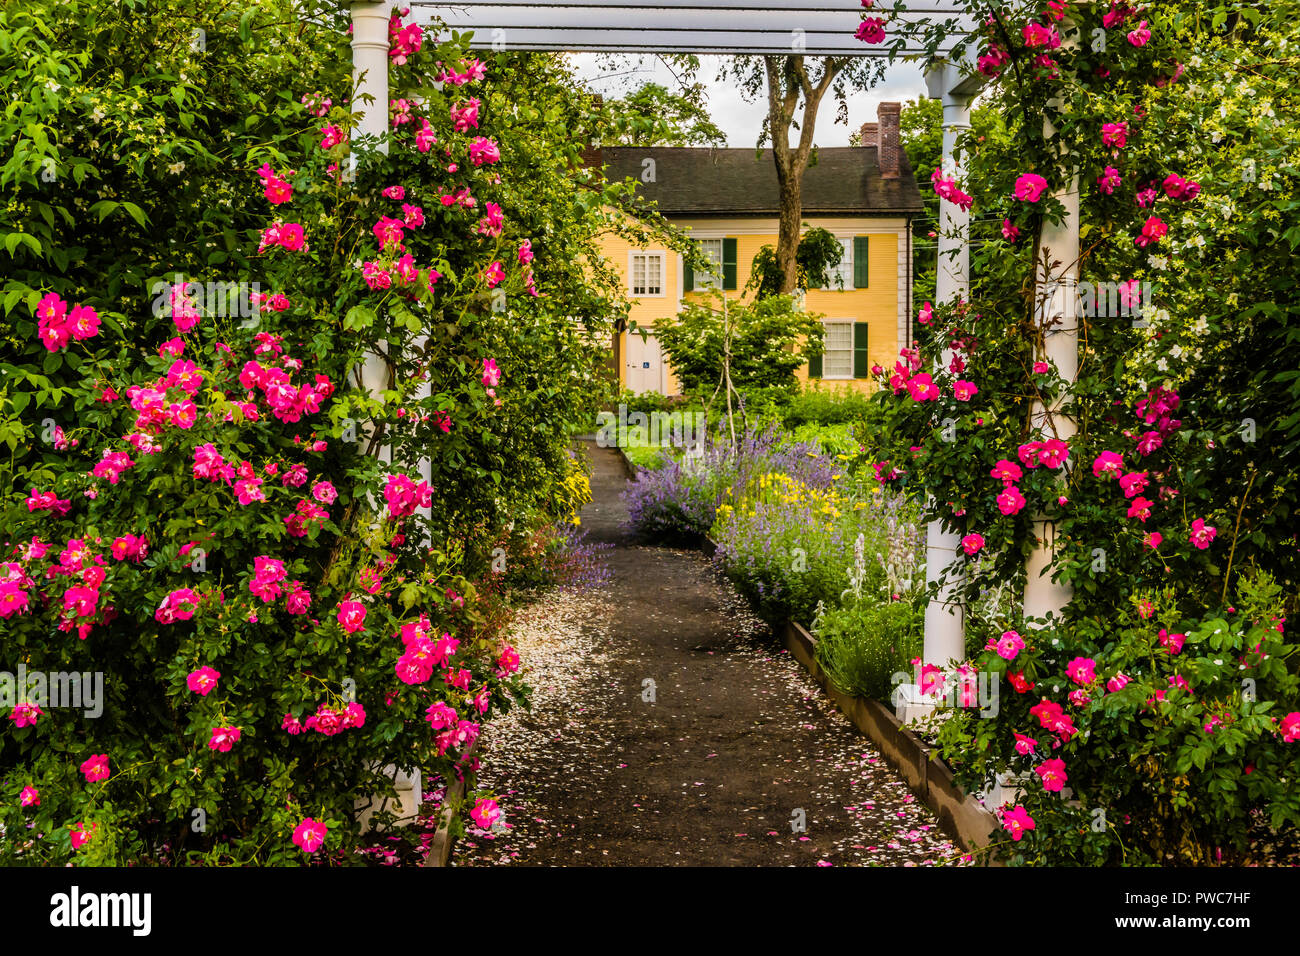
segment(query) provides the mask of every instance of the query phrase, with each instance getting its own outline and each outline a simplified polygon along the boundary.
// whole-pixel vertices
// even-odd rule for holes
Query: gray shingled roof
[[[669,216],[696,215],[776,215],[778,211],[778,184],[771,151],[740,148],[653,148],[619,147],[602,149],[602,159],[610,179],[619,180],[630,176],[640,183],[639,194],[658,203],[660,212]],[[882,179],[878,168],[876,147],[844,147],[818,149],[806,170],[803,183],[803,215],[897,215],[922,213],[923,207],[915,178],[904,151],[900,149],[901,167],[898,179]],[[640,182],[646,158],[655,160],[655,183]]]

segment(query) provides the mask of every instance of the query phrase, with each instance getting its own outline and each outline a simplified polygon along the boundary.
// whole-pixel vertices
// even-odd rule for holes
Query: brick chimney
[[[878,165],[883,179],[897,179],[900,175],[900,122],[901,104],[897,102],[881,102],[878,108]]]
[[[865,147],[877,147],[879,142],[878,138],[879,124],[875,122],[868,122],[862,124],[860,131],[860,146]]]

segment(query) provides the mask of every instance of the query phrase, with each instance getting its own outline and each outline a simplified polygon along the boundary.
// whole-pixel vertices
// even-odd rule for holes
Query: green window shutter
[[[820,379],[823,375],[823,359],[821,355],[809,359],[808,368],[808,375],[810,379]]]
[[[869,281],[869,238],[865,236],[856,236],[853,240],[853,274],[854,288],[867,288]]]
[[[695,285],[693,268],[689,262],[684,262],[684,273],[683,286],[684,292],[690,292],[694,290]]]
[[[853,373],[855,378],[866,378],[870,376],[870,363],[868,355],[868,323],[862,322],[855,322],[853,336]]]
[[[723,290],[736,290],[738,281],[737,258],[737,238],[723,238]]]

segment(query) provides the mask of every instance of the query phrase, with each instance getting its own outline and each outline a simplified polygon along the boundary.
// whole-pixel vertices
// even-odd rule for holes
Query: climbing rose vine
[[[1295,297],[1290,256],[1300,240],[1285,218],[1296,202],[1295,128],[1281,119],[1294,109],[1295,93],[1269,64],[1287,61],[1297,37],[1294,20],[1278,10],[1236,15],[1220,5],[1184,17],[1181,6],[1114,3],[964,4],[981,25],[971,52],[1012,135],[1010,148],[963,136],[961,178],[935,171],[935,192],[974,214],[971,291],[959,301],[924,304],[916,334],[892,369],[878,369],[874,416],[860,428],[861,466],[890,488],[904,490],[961,539],[948,574],[968,604],[966,657],[928,675],[932,691],[979,670],[995,676],[1005,692],[996,716],[983,720],[960,708],[935,732],[942,751],[970,791],[1000,793],[998,851],[1014,862],[1122,864],[1253,861],[1269,830],[1298,823],[1300,695],[1286,626],[1297,611],[1295,526],[1294,458],[1299,419],[1294,375],[1272,357],[1296,338],[1280,314]],[[1081,196],[1080,368],[1074,382],[1047,357],[1040,313],[1051,288],[1035,290],[1035,277],[1050,268],[1037,237],[1065,213],[1059,197],[1077,181]],[[1024,619],[1025,556],[1044,537],[1053,545],[1052,575],[1074,592],[1063,613],[1045,621]],[[898,21],[895,42],[939,43],[941,31]],[[1247,386],[1241,362],[1261,366]]]
[[[571,184],[581,143],[537,112],[509,112],[511,73],[498,79],[462,45],[439,41],[397,11],[390,30],[393,101],[386,154],[352,125],[346,11],[312,34],[316,67],[291,80],[323,85],[283,95],[283,129],[243,151],[229,193],[248,221],[224,239],[242,262],[234,300],[216,296],[194,276],[163,274],[146,283],[149,296],[46,291],[37,269],[5,296],[17,361],[5,357],[5,435],[24,434],[23,413],[57,419],[48,443],[23,447],[18,470],[5,474],[0,562],[0,625],[5,633],[0,718],[0,856],[23,864],[356,862],[363,840],[361,810],[376,810],[370,825],[393,823],[394,771],[422,772],[430,790],[466,776],[476,822],[491,827],[500,814],[490,797],[473,794],[474,746],[485,725],[521,696],[520,659],[484,612],[475,582],[488,572],[485,545],[569,498],[568,422],[589,417],[595,356],[582,323],[607,314],[606,289],[574,263],[600,207]],[[53,28],[94,29],[76,6],[45,10]],[[541,69],[528,77],[540,97],[558,93]],[[277,14],[252,23],[275,36]],[[70,685],[83,705],[66,706]]]

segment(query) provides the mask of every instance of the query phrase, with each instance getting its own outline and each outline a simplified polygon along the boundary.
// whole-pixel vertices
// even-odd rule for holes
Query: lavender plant
[[[771,472],[756,477],[734,503],[722,503],[712,532],[719,564],[764,617],[773,621],[792,618],[810,622],[820,604],[838,605],[846,601],[869,600],[874,602],[902,596],[902,581],[913,583],[920,544],[919,533],[906,503],[883,492],[867,492],[831,466],[832,485],[820,489],[789,473]],[[897,555],[898,568],[882,555]],[[901,560],[904,553],[910,554],[910,562]]]
[[[820,453],[815,443],[788,442],[777,426],[745,433],[733,451],[728,442],[709,442],[701,456],[661,460],[656,468],[642,470],[622,496],[628,508],[627,528],[642,537],[653,540],[696,539],[708,535],[715,522],[719,506],[733,500],[756,476],[767,473],[784,473],[815,489],[827,489],[844,469]]]

